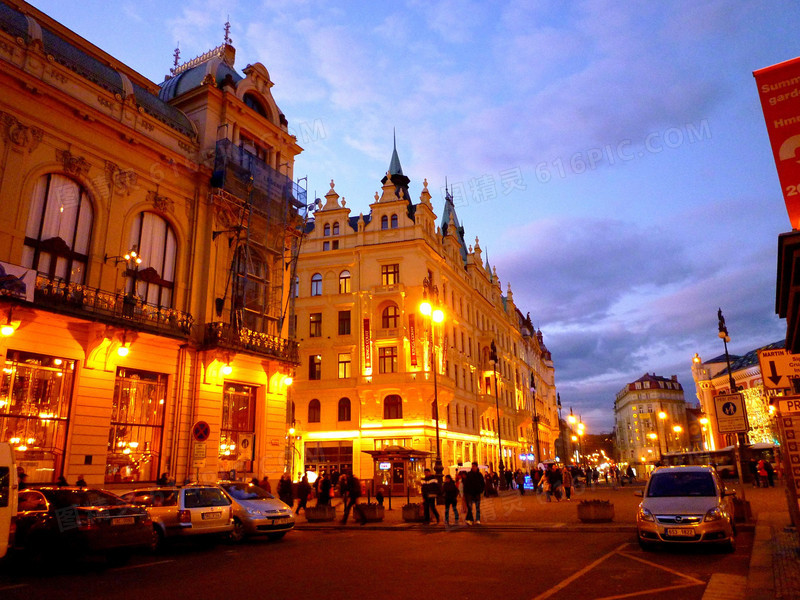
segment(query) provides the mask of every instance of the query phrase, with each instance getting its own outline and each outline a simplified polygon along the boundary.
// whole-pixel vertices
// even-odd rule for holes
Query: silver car
[[[710,466],[670,466],[656,469],[651,475],[644,491],[634,492],[643,497],[637,513],[637,528],[639,545],[646,550],[657,544],[701,544],[710,543],[723,545],[732,552],[735,548],[736,532],[732,499],[736,492],[728,492],[715,470]]]
[[[295,516],[291,508],[283,502],[261,488],[251,483],[232,481],[222,481],[217,484],[223,489],[232,502],[233,528],[230,534],[231,540],[238,542],[249,536],[258,535],[265,535],[272,540],[280,539],[295,526]]]

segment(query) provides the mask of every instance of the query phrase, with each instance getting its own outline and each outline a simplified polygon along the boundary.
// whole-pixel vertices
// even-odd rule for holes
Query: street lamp
[[[669,453],[669,437],[666,433],[666,427],[663,422],[667,417],[667,413],[661,409],[658,414],[659,422],[659,429],[662,436],[665,440],[666,446],[665,453]],[[659,445],[659,451],[661,451],[660,443]]]
[[[436,444],[436,456],[434,466],[434,473],[441,486],[443,469],[441,457],[437,377],[438,366],[436,362],[435,348],[436,344],[436,325],[444,322],[444,311],[439,307],[438,288],[426,277],[423,281],[423,300],[419,307],[422,315],[430,320],[431,340],[430,360],[433,373],[434,394],[433,409],[433,414],[435,422]]]
[[[729,379],[730,394],[735,394],[737,390],[731,367],[730,358],[728,351],[727,344],[730,340],[724,317],[720,307],[718,310],[718,336],[723,340]],[[744,483],[742,470],[741,451],[741,447],[743,446],[745,433],[740,432],[736,434],[736,438],[737,442],[735,450],[737,468],[742,500],[745,499]],[[746,423],[746,407],[742,404],[745,420]]]
[[[675,432],[676,436],[676,441],[678,442],[679,452],[682,447],[683,447],[681,434],[683,429],[681,425],[677,424],[673,426],[673,431]]]
[[[559,440],[561,444],[561,451],[565,456],[566,452],[566,444],[563,438],[562,415],[562,405],[560,397],[560,393],[557,393],[557,404],[559,423]],[[538,463],[537,466],[538,469]]]
[[[582,450],[582,439],[585,433],[585,427],[581,420],[577,425],[578,431],[579,455],[579,465],[582,464],[582,455],[583,457]],[[585,462],[584,458],[583,462]]]
[[[533,422],[535,437],[536,457],[537,463],[541,462],[538,424],[539,420],[536,405],[536,391],[535,378],[533,372],[530,375],[530,386],[533,405]]]
[[[499,455],[499,465],[500,485],[502,489],[505,489],[505,485],[504,468],[501,435],[500,416],[498,390],[497,379],[497,367],[498,361],[497,348],[494,339],[490,345],[490,361],[492,362],[495,388],[496,410],[496,422],[498,439]]]

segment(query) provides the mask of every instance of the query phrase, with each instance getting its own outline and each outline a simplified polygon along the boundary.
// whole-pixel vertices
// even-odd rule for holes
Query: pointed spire
[[[389,167],[389,173],[392,175],[403,175],[403,173],[396,147],[396,132],[393,128],[393,151]]]
[[[232,44],[232,40],[230,37],[230,27],[231,27],[229,19],[229,15],[228,14],[227,20],[224,27],[224,44],[226,45],[230,45]]]

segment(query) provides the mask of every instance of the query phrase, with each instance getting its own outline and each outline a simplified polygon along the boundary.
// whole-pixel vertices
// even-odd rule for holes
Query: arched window
[[[93,209],[85,190],[73,180],[58,174],[48,174],[39,178],[33,192],[26,228],[22,264],[51,278],[60,278],[71,283],[83,283],[85,279],[93,220]]]
[[[398,228],[398,216],[394,213],[391,217],[391,228],[393,229]]]
[[[384,329],[388,329],[397,328],[398,324],[399,316],[399,310],[397,306],[392,304],[385,308],[382,312],[382,323],[381,327]]]
[[[388,221],[388,217],[384,214],[381,218],[381,230],[385,230],[389,228]]]
[[[350,276],[350,272],[347,270],[345,270],[340,273],[339,278],[339,294],[351,293]]]
[[[334,236],[339,235],[339,223],[337,222],[336,221],[333,225],[332,232]]]
[[[270,274],[269,264],[258,253],[248,250],[244,247],[240,247],[237,253],[233,295],[234,308],[238,322],[248,329],[259,332],[276,334],[276,320],[269,315],[270,300],[269,296]]]
[[[312,276],[311,281],[311,296],[322,296],[322,274],[317,273]]]
[[[351,421],[351,402],[349,398],[344,397],[339,400],[338,407],[338,421],[343,422],[341,421],[347,422]]]
[[[260,115],[266,118],[268,117],[267,113],[262,103],[252,94],[246,93],[243,98],[245,105],[252,109]]]
[[[388,395],[384,400],[384,419],[403,419],[402,410],[402,398],[398,395]]]
[[[330,236],[331,232],[331,228],[330,224],[326,223],[324,226],[323,234],[325,238],[326,237]]]
[[[142,263],[134,270],[129,269],[127,292],[132,292],[135,286],[135,293],[146,302],[160,306],[172,306],[177,252],[177,243],[175,234],[167,221],[157,214],[150,212],[142,212],[135,218],[129,241],[129,247],[137,246]]]
[[[309,402],[308,409],[308,414],[307,423],[319,423],[321,419],[321,410],[320,401],[317,399],[313,399]]]

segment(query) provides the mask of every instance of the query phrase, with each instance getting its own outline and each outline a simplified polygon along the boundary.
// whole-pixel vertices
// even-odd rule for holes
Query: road
[[[712,573],[747,574],[753,532],[741,532],[735,554],[709,550],[684,549],[643,553],[631,532],[562,531],[544,532],[473,527],[447,530],[434,527],[392,531],[367,530],[356,527],[323,531],[293,531],[280,542],[256,540],[240,545],[180,545],[154,556],[137,556],[123,568],[105,568],[102,562],[86,562],[67,567],[46,565],[24,570],[6,563],[0,567],[0,596],[5,600],[38,598],[140,600],[148,598],[243,598],[351,600],[358,598],[378,598],[385,600],[431,599],[494,600],[635,598],[700,600]]]

